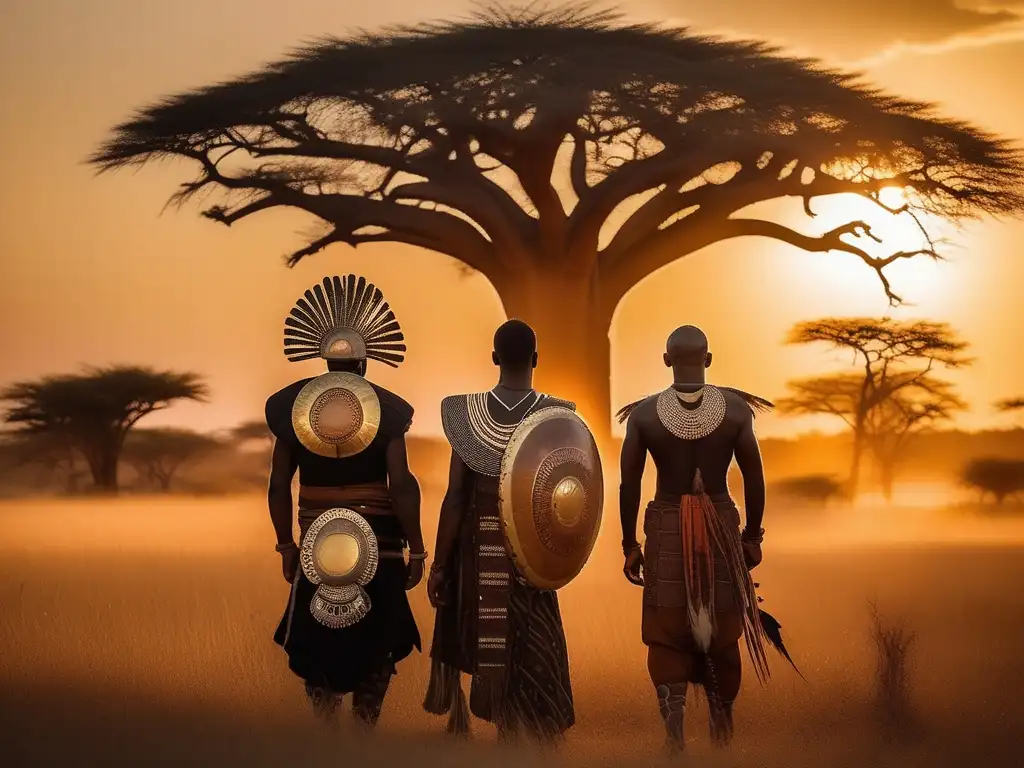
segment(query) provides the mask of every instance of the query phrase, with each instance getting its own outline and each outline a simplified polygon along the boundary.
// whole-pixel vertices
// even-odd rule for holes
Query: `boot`
[[[395,671],[393,664],[386,662],[379,671],[371,674],[358,686],[353,696],[353,716],[367,726],[373,728],[379,719],[386,694],[392,677]]]
[[[724,747],[731,743],[733,736],[733,702],[722,702],[713,696],[708,696],[710,737],[715,746]]]
[[[656,690],[658,695],[660,711],[666,730],[666,750],[671,757],[683,751],[685,745],[684,738],[684,722],[687,682],[656,686]]]
[[[342,700],[342,697],[325,688],[307,683],[305,687],[306,694],[309,699],[313,709],[314,714],[317,718],[326,723],[330,723],[334,721],[334,716],[337,709]]]

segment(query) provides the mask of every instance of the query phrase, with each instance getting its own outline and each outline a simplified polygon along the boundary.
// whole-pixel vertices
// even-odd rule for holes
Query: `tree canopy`
[[[966,485],[976,488],[984,495],[991,493],[997,504],[1002,504],[1007,497],[1017,496],[1024,491],[1024,461],[1011,459],[986,457],[974,460],[965,467],[962,479]]]
[[[179,400],[204,400],[208,393],[207,387],[197,374],[161,371],[135,366],[114,366],[103,368],[91,368],[82,373],[48,376],[38,380],[15,383],[0,394],[0,399],[11,403],[3,419],[18,432],[25,434],[46,434],[64,437],[83,455],[89,465],[96,488],[108,491],[117,491],[117,467],[125,437],[140,419]]]
[[[814,199],[840,194],[859,194],[886,212],[923,222],[922,212],[952,219],[1019,213],[1024,207],[1024,155],[1010,144],[970,124],[940,117],[931,105],[884,93],[859,77],[754,41],[734,41],[652,23],[628,23],[619,14],[575,6],[553,10],[489,8],[465,19],[320,39],[249,75],[164,98],[117,127],[91,161],[105,171],[171,157],[189,159],[199,175],[181,187],[175,202],[218,190],[225,196],[203,213],[226,226],[275,207],[299,208],[323,224],[320,234],[287,257],[290,265],[333,244],[404,243],[448,255],[489,278],[510,314],[533,323],[560,367],[558,383],[585,381],[610,419],[608,327],[619,300],[642,279],[675,260],[716,242],[747,236],[769,237],[811,252],[845,251],[876,271],[891,302],[899,301],[883,270],[899,259],[939,255],[924,226],[920,247],[876,253],[881,240],[864,221],[848,221],[816,236],[788,223],[737,214],[757,203],[780,198],[799,198],[812,218]],[[890,186],[904,191],[905,202],[893,208],[880,193]]]

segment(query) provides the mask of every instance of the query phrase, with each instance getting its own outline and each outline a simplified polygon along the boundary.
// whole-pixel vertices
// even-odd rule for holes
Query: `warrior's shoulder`
[[[283,408],[288,410],[289,414],[295,399],[302,389],[313,377],[309,377],[292,383],[282,388],[268,397],[265,406],[265,410],[269,418],[270,414]]]
[[[716,386],[723,396],[729,409],[734,410],[743,415],[755,416],[760,413],[766,413],[775,407],[773,403],[765,399],[742,390],[730,387]]]
[[[372,382],[368,382],[376,394],[381,405],[382,425],[389,434],[404,434],[410,427],[415,411],[413,406],[407,401],[398,395],[383,387]]]
[[[632,418],[641,419],[647,414],[656,410],[656,404],[662,392],[658,392],[645,397],[628,404],[620,409],[616,415],[617,422],[621,424]]]
[[[462,394],[454,394],[443,397],[440,405],[442,428],[450,442],[453,437],[453,431],[460,433],[464,432],[468,427],[469,405],[470,399],[481,398],[486,393],[464,393]]]
[[[279,439],[286,438],[289,434],[291,426],[291,413],[296,398],[302,389],[313,377],[309,377],[289,384],[271,395],[267,400],[265,406],[265,419],[272,434]]]

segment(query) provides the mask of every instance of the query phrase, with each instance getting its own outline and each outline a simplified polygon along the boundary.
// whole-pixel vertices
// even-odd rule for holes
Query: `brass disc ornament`
[[[355,624],[369,613],[371,606],[370,599],[363,587],[373,579],[379,562],[378,542],[369,524],[362,516],[350,509],[336,508],[322,513],[310,526],[303,538],[300,554],[300,563],[304,574],[311,583],[318,586],[310,606],[311,613],[320,623],[332,628],[343,628]]]
[[[292,425],[301,444],[313,453],[330,458],[346,458],[360,453],[371,444],[379,429],[381,416],[380,402],[371,385],[359,375],[345,372],[328,372],[313,379],[304,386],[296,398],[292,410]]]
[[[545,590],[557,590],[572,581],[580,572],[592,553],[600,528],[603,506],[603,474],[596,441],[583,420],[570,408],[550,407],[538,410],[525,418],[513,433],[502,459],[499,490],[501,520],[509,553],[519,574],[534,587]]]

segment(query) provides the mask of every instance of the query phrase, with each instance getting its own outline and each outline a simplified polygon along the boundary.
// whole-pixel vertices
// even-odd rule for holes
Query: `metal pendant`
[[[379,562],[378,542],[368,522],[356,512],[342,507],[325,511],[312,523],[304,536],[300,553],[300,564],[307,579],[318,587],[310,606],[311,613],[320,623],[331,628],[343,628],[353,625],[365,617],[371,609],[371,602],[363,587],[373,579]]]

